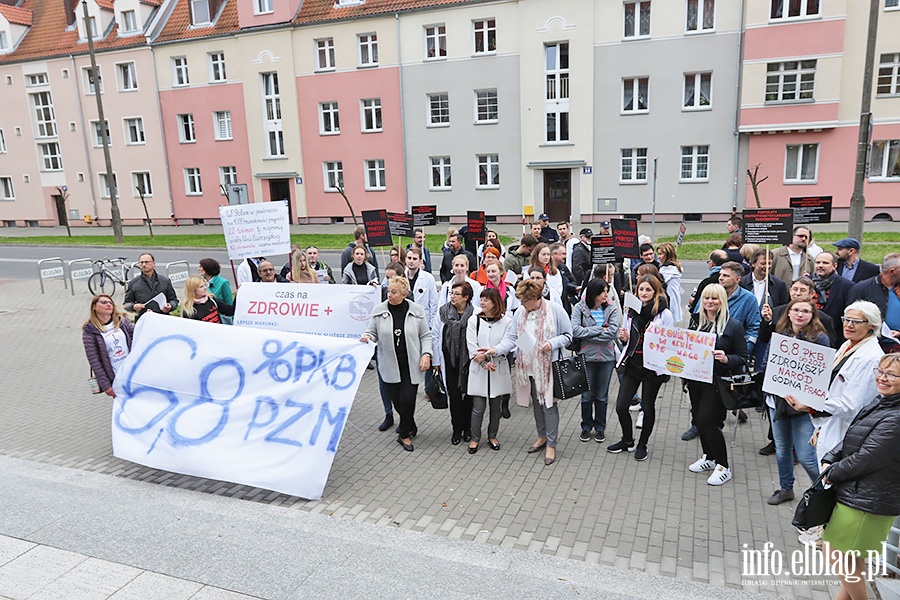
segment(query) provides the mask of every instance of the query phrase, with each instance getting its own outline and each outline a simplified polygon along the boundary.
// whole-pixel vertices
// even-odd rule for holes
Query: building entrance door
[[[289,214],[289,222],[293,225],[293,210],[290,192],[290,179],[270,179],[269,182],[270,200],[273,201],[283,200],[287,202]]]
[[[559,170],[544,170],[544,207],[543,212],[547,213],[550,218],[551,223],[557,223],[563,221],[569,221],[571,213],[571,169],[563,169]]]

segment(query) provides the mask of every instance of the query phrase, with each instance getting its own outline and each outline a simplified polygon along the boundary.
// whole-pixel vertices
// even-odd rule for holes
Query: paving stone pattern
[[[708,486],[704,475],[690,474],[685,468],[700,455],[699,441],[682,442],[679,435],[689,425],[689,403],[677,379],[665,385],[657,402],[657,424],[649,445],[650,460],[638,463],[631,453],[607,454],[606,445],[619,439],[619,427],[612,406],[618,386],[613,382],[606,444],[578,441],[580,414],[578,399],[561,404],[561,435],[556,464],[545,468],[541,455],[524,452],[535,438],[531,409],[512,406],[513,418],[501,421],[499,453],[485,446],[473,457],[466,452],[466,444],[451,446],[449,412],[432,410],[421,394],[416,413],[419,432],[413,453],[402,452],[392,433],[376,431],[383,415],[374,371],[367,371],[350,414],[323,498],[315,502],[249,486],[182,475],[141,466],[113,457],[110,438],[111,398],[89,394],[89,373],[81,342],[81,325],[88,315],[89,295],[77,288],[74,298],[58,281],[50,281],[43,296],[36,281],[0,283],[0,331],[5,365],[0,408],[0,454],[120,477],[394,527],[674,577],[795,598],[830,599],[833,585],[806,581],[778,584],[771,576],[743,582],[741,574],[742,548],[761,549],[767,541],[787,555],[800,547],[790,521],[795,502],[771,508],[764,500],[779,486],[775,458],[758,456],[757,449],[765,443],[767,424],[752,413],[750,423],[739,426],[735,448],[729,450],[734,479],[720,488]],[[805,473],[797,469],[797,491],[809,483]],[[725,430],[731,432],[731,416]]]

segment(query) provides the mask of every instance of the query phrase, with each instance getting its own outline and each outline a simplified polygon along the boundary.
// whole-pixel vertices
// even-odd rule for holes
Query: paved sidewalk
[[[635,586],[647,582],[673,589],[686,582],[713,586],[703,590],[733,591],[742,596],[759,591],[794,598],[830,599],[831,582],[805,580],[779,584],[768,577],[749,582],[741,576],[742,548],[761,550],[767,541],[786,554],[801,548],[789,523],[794,503],[770,508],[764,501],[779,484],[774,458],[760,457],[755,450],[765,442],[766,424],[752,413],[750,423],[738,427],[737,446],[729,452],[736,478],[719,489],[707,485],[704,477],[688,473],[685,468],[700,454],[698,441],[682,442],[679,437],[689,422],[688,403],[675,381],[665,385],[658,401],[658,423],[650,443],[650,460],[638,464],[631,454],[609,455],[602,444],[578,442],[580,413],[576,401],[563,404],[558,464],[545,468],[539,456],[524,453],[534,436],[531,412],[514,406],[513,419],[501,421],[501,451],[467,455],[464,445],[450,446],[449,415],[420,403],[417,419],[420,429],[413,455],[401,451],[390,434],[376,431],[382,413],[374,372],[367,372],[348,421],[322,501],[309,501],[257,488],[170,473],[119,460],[110,453],[110,398],[89,395],[87,387],[88,370],[80,340],[80,327],[88,312],[88,294],[80,292],[73,298],[61,289],[41,296],[37,281],[0,284],[0,337],[4,342],[5,377],[0,384],[0,455],[63,468],[93,482],[99,473],[109,493],[109,505],[98,499],[99,509],[121,512],[126,525],[129,512],[147,509],[159,496],[186,499],[185,504],[230,500],[215,528],[197,530],[202,536],[231,528],[231,515],[252,506],[286,525],[320,515],[335,529],[357,522],[373,526],[372,535],[391,539],[402,530],[423,534],[415,538],[435,545],[461,539],[460,554],[476,557],[459,577],[496,553],[521,550],[522,578],[559,559],[571,559],[593,574],[603,566],[623,570]],[[146,562],[149,552],[161,560],[177,551],[128,546],[114,534],[90,552],[65,546],[66,532],[47,542],[5,525],[11,503],[5,502],[0,518],[0,533],[166,574],[263,597],[284,597],[205,580]],[[208,548],[202,553],[176,556],[185,563],[256,561],[263,546]],[[429,581],[450,583],[439,561],[419,573]],[[123,506],[118,495],[134,481],[149,482]],[[270,544],[272,569],[283,569],[287,551]],[[39,513],[44,489],[37,485],[30,508]],[[618,425],[610,408],[609,442],[618,440]],[[408,569],[416,569],[419,557],[399,556]],[[369,572],[368,564],[353,563],[353,572]],[[806,475],[798,471],[798,490],[808,484]],[[479,590],[464,589],[458,597],[477,595]],[[565,595],[554,587],[541,595]],[[342,551],[353,552],[352,535]]]

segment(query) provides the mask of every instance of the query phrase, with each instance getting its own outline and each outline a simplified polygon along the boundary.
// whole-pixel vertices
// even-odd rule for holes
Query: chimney
[[[75,11],[78,4],[79,0],[63,0],[65,9],[66,21],[68,27],[70,27],[76,23],[76,15]]]

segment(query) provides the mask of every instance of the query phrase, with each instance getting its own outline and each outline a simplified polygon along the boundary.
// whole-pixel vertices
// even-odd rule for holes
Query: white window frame
[[[90,121],[92,137],[92,146],[95,148],[103,148],[102,139],[102,133],[100,127],[100,120],[93,120]],[[105,119],[106,130],[109,146],[112,147],[112,141],[109,126],[109,121]]]
[[[360,100],[361,122],[361,129],[362,133],[377,133],[383,131],[383,120],[381,98],[369,98]]]
[[[139,87],[136,71],[136,66],[134,62],[116,63],[118,91],[123,92],[137,91]]]
[[[709,181],[709,160],[710,156],[708,143],[703,145],[681,146],[681,153],[679,165],[679,181],[683,183],[701,183]],[[689,156],[690,158],[690,175],[685,177],[684,170],[684,159]],[[689,149],[688,155],[684,152]]]
[[[711,71],[697,72],[685,73],[684,77],[682,101],[682,111],[695,111],[712,110],[713,106],[713,98],[712,75]],[[705,77],[708,81],[708,94],[707,103],[703,105],[703,81]],[[690,86],[693,91],[693,96],[689,105],[688,103],[688,90]]]
[[[339,104],[336,100],[332,102],[320,102],[318,105],[319,131],[320,135],[340,135],[340,119]]]
[[[195,123],[192,113],[177,114],[179,141],[181,144],[194,143],[197,141]]]
[[[385,159],[368,159],[364,161],[365,181],[365,187],[366,191],[386,191],[386,180]]]
[[[281,158],[285,156],[285,150],[282,117],[280,102],[280,86],[277,72],[260,73],[261,80],[264,126],[267,135],[266,158]]]
[[[430,156],[429,187],[430,191],[447,191],[452,189],[452,166],[450,156]],[[435,185],[435,179],[436,175],[440,184]]]
[[[142,117],[127,117],[123,119],[123,123],[125,134],[126,145],[146,145],[146,137]]]
[[[447,57],[447,48],[446,25],[443,23],[424,26],[425,43],[424,60],[428,61],[437,60],[445,60]]]
[[[570,50],[568,42],[559,42],[544,45],[545,82],[544,139],[545,144],[565,144],[569,143],[571,129],[569,117],[570,102],[569,97],[569,86]]]
[[[498,123],[499,117],[499,111],[498,94],[496,88],[487,89],[474,90],[474,123],[479,125],[486,124],[494,124]],[[485,118],[481,117],[484,112]],[[490,115],[493,111],[493,116]]]
[[[49,85],[49,81],[46,72],[42,72],[38,73],[33,73],[26,75],[27,82],[26,83],[26,87],[32,87]]]
[[[212,16],[210,12],[209,0],[190,0],[191,23],[193,27],[209,26],[212,21]],[[205,7],[205,18],[198,18],[196,7]],[[201,13],[200,17],[204,17]]]
[[[30,93],[33,112],[35,118],[36,132],[36,138],[52,138],[58,135],[55,119],[55,110],[51,93],[48,91]]]
[[[789,7],[791,0],[770,0],[769,21],[774,22],[801,20],[816,18],[821,18],[821,13],[823,0],[801,0],[800,12],[796,15],[784,15],[784,9]],[[779,6],[781,7],[782,16],[776,16],[776,11]],[[809,12],[811,5],[814,5],[816,12],[812,13]]]
[[[42,171],[46,172],[51,171],[63,171],[63,163],[60,148],[58,142],[46,142],[44,143],[39,143],[38,146],[41,152],[42,164]]]
[[[430,93],[426,95],[426,107],[427,121],[426,126],[430,128],[435,127],[449,127],[450,121],[449,92],[437,92],[435,93]]]
[[[482,155],[476,155],[476,189],[499,189],[500,185],[500,175],[499,154],[484,154]],[[485,183],[482,183],[482,171],[484,171],[485,179]]]
[[[784,184],[813,184],[817,183],[818,165],[820,152],[818,143],[802,143],[798,144],[787,144],[785,154]],[[803,170],[804,160],[809,152],[808,147],[815,147],[815,158],[814,173],[812,178],[803,178]],[[788,173],[790,155],[792,151],[797,151],[796,164],[796,170],[792,173]]]
[[[103,172],[98,172],[98,187],[101,198],[106,199],[111,198],[111,191],[108,179],[107,174]],[[117,175],[114,171],[112,177],[112,182],[115,189],[117,198],[121,197],[119,191],[120,189],[118,185]]]
[[[196,167],[189,167],[183,169],[185,189],[185,194],[189,196],[199,196],[203,195],[202,186],[202,181],[200,168]]]
[[[335,48],[333,38],[329,37],[315,40],[316,46],[316,71],[333,71],[336,69],[335,60]]]
[[[12,177],[5,177],[0,177],[0,201],[15,201],[15,192]]]
[[[270,14],[274,12],[274,5],[273,0],[254,0],[254,15]]]
[[[497,52],[496,48],[497,44],[496,37],[497,33],[496,28],[496,19],[491,18],[487,19],[481,19],[473,21],[472,25],[473,35],[473,55],[491,55]],[[493,42],[493,47],[490,46]]]
[[[894,139],[892,140],[873,140],[870,154],[869,181],[900,181],[900,139]],[[876,159],[880,153],[881,158],[877,167],[880,171],[876,174]],[[891,165],[892,152],[894,157],[894,164]],[[887,174],[890,172],[894,174]]]
[[[219,141],[224,141],[233,140],[233,135],[231,111],[227,110],[221,111],[213,111],[214,140]]]
[[[623,3],[623,40],[644,39],[651,37],[652,27],[652,8],[650,0],[630,0]],[[648,16],[647,21],[646,32],[643,31],[643,22],[641,18],[645,8]],[[631,35],[628,28],[629,13],[633,22]]]
[[[7,148],[4,129],[0,127],[0,154],[7,153]]]
[[[186,87],[190,85],[190,81],[188,65],[188,61],[186,56],[180,56],[176,57],[172,57],[172,87]],[[101,82],[101,89],[102,87],[102,80]]]
[[[218,83],[227,81],[226,65],[224,52],[220,51],[208,52],[209,70],[209,83]]]
[[[686,10],[685,33],[691,35],[715,32],[715,21],[716,17],[715,4],[716,0],[686,0]],[[693,29],[691,26],[691,16],[692,8],[694,8],[696,19]],[[707,12],[711,12],[712,19],[711,24],[706,20]]]
[[[806,103],[815,102],[815,85],[817,66],[817,59],[795,60],[776,63],[768,63],[766,73],[765,104]],[[794,94],[795,98],[787,97]],[[769,97],[774,94],[774,98]]]
[[[620,149],[620,160],[619,183],[625,185],[648,184],[648,148],[643,148],[624,148]]]
[[[137,192],[139,185],[144,184],[144,198],[153,198],[153,190],[151,174],[149,171],[137,171],[131,173],[132,179],[132,198],[140,198],[140,194]]]
[[[96,92],[95,85],[92,81],[91,72],[91,67],[84,67],[83,70],[85,85],[85,95],[94,95]],[[100,94],[104,93],[102,70],[98,64],[97,69],[99,88]]]
[[[135,33],[139,31],[139,26],[137,18],[137,14],[135,10],[126,10],[121,13],[122,33]]]
[[[225,188],[229,185],[237,184],[238,183],[236,166],[219,166],[218,168],[220,188]],[[224,190],[220,189],[222,195],[227,195]]]
[[[358,67],[365,68],[379,66],[377,33],[371,32],[372,33],[361,34],[357,35],[358,61]]]
[[[900,9],[900,0],[885,0],[885,11],[891,11]]]
[[[4,31],[0,31],[0,52],[4,52],[9,50],[9,43],[7,33]]]
[[[342,161],[325,161],[323,164],[323,172],[324,192],[338,192],[338,185],[343,186],[343,170]]]
[[[87,35],[91,36],[92,39],[99,39],[100,33],[97,26],[97,21],[95,16],[91,16],[87,18],[86,30],[87,28]]]
[[[878,70],[876,86],[876,96],[881,97],[888,97],[900,95],[900,52],[892,53],[881,54]],[[886,87],[888,91],[882,91]]]
[[[622,79],[622,94],[620,108],[620,113],[624,115],[645,114],[649,113],[649,77],[642,77],[630,77]],[[642,86],[642,82],[645,82],[644,88],[645,92],[644,102],[645,108],[639,108],[640,91]],[[631,90],[631,104],[632,108],[629,109],[626,104],[626,91]]]

